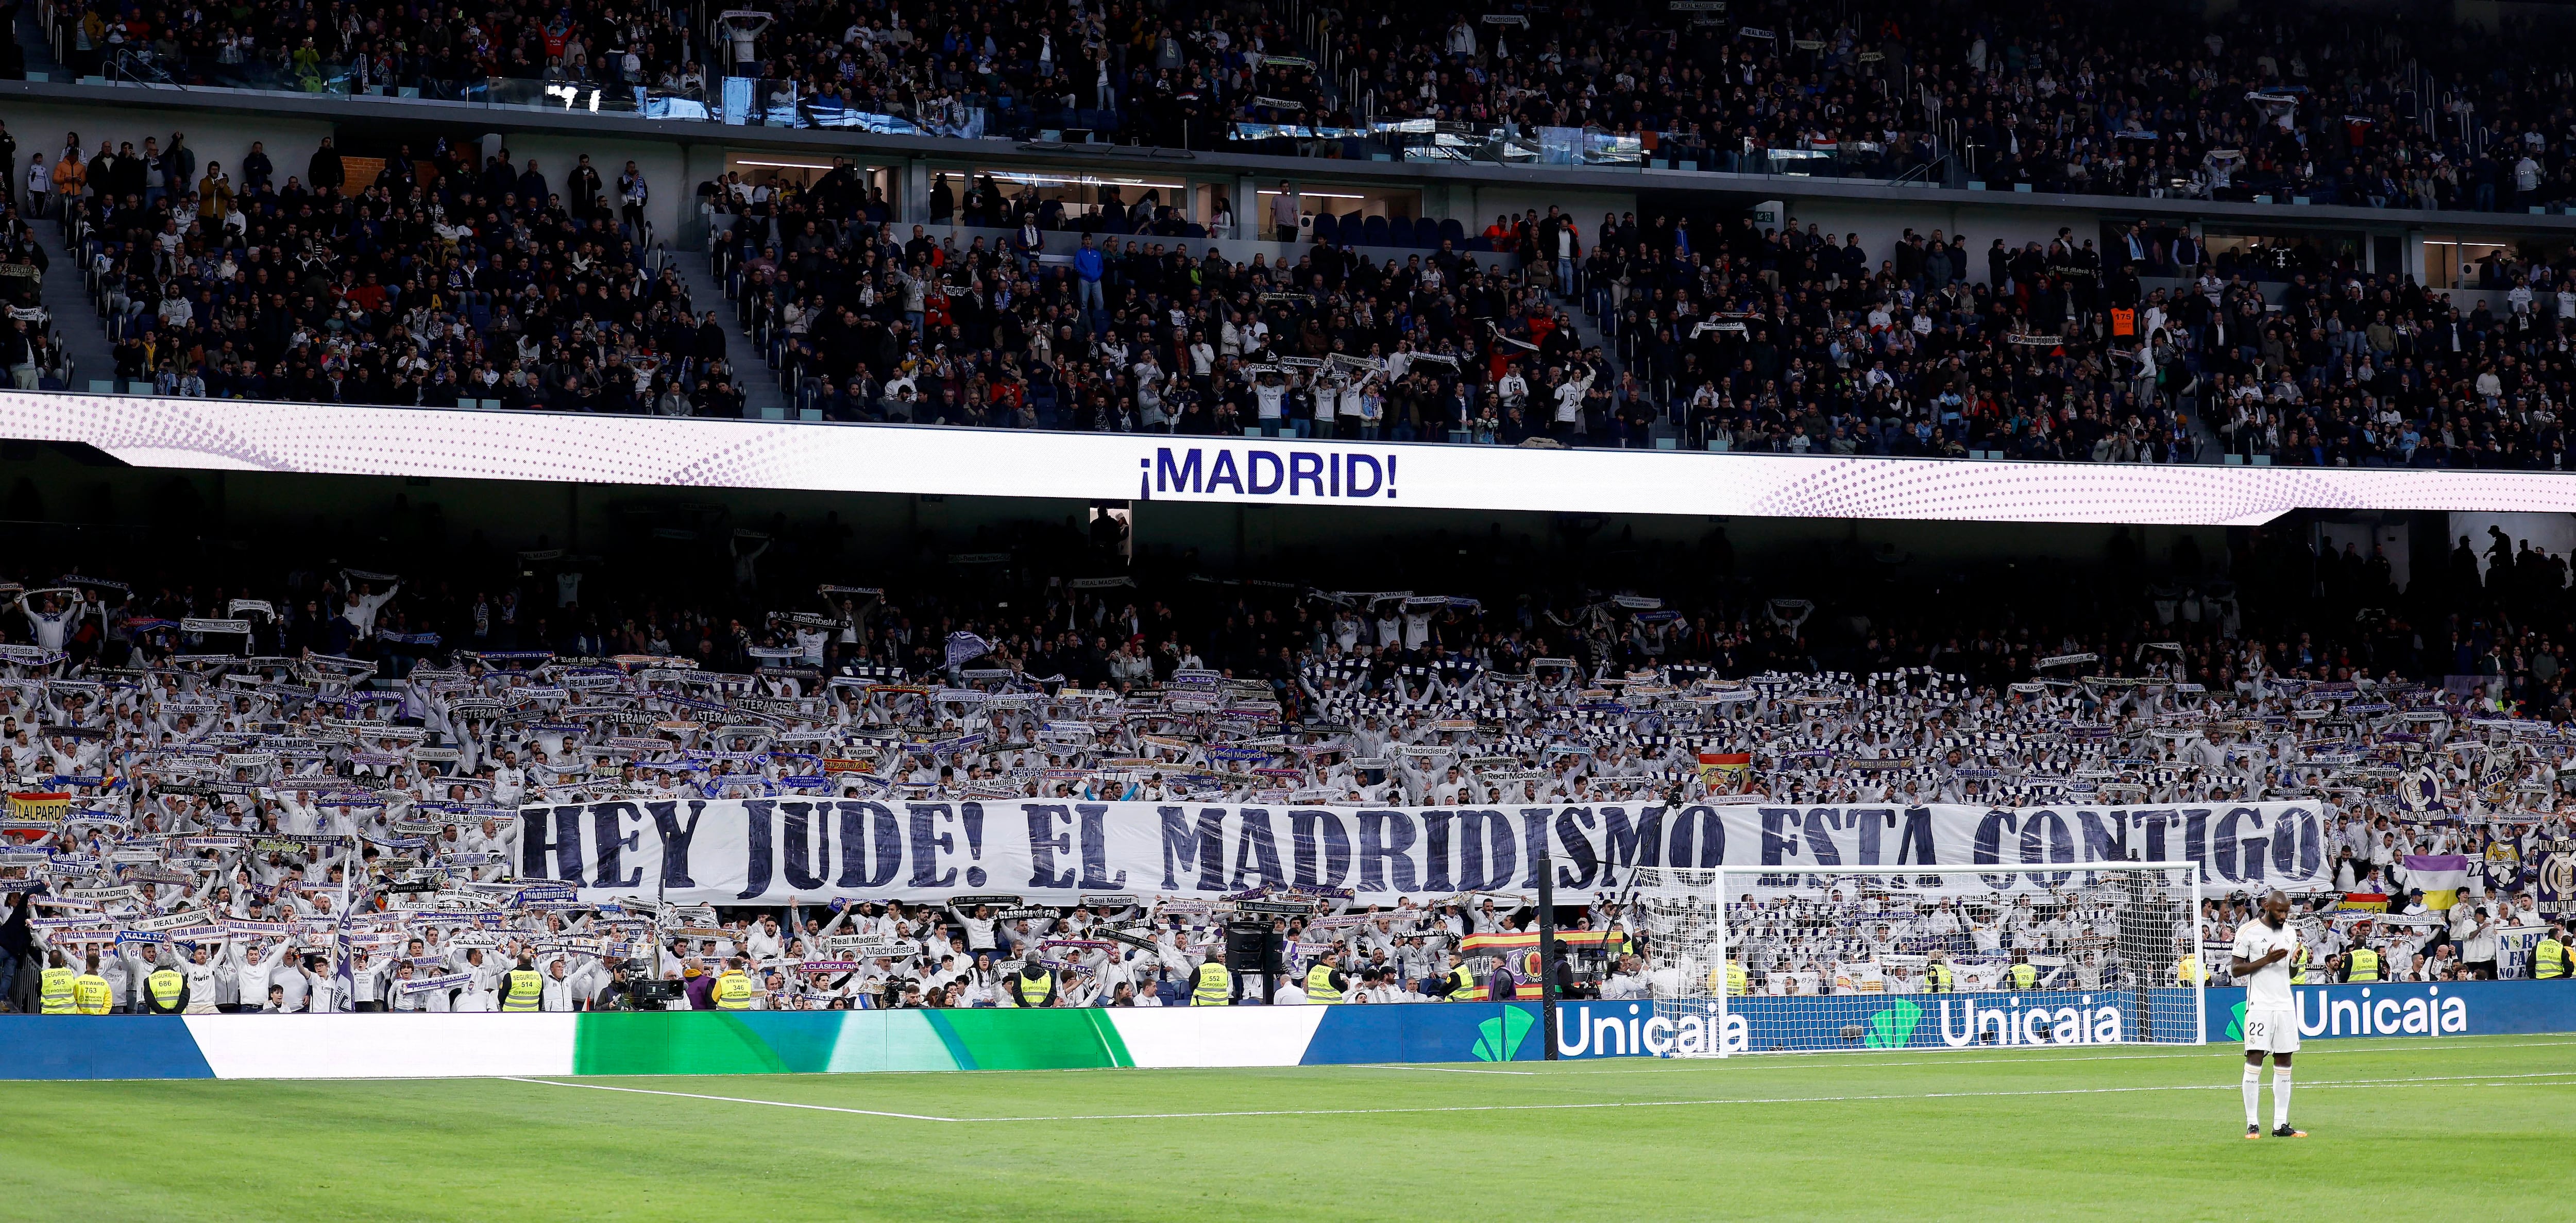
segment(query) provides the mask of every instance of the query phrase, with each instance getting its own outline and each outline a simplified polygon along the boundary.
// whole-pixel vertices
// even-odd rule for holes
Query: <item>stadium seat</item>
[[[1383,247],[1391,245],[1391,229],[1388,219],[1382,216],[1369,216],[1363,220],[1360,244],[1373,247]]]

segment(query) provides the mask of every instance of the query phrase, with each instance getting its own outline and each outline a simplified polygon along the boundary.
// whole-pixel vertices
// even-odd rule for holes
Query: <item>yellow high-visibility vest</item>
[[[508,973],[501,1008],[504,1013],[534,1012],[541,1009],[543,981],[542,975],[533,970],[514,969]],[[721,978],[718,987],[721,992],[723,983]]]
[[[749,1010],[757,990],[745,974],[737,970],[728,970],[719,976],[714,989],[714,999],[717,1010]]]
[[[77,1013],[74,1002],[74,983],[79,974],[66,966],[43,969],[40,975],[40,1013],[48,1015],[65,1015]]]
[[[1212,959],[1202,965],[1197,985],[1192,995],[1192,1006],[1220,1006],[1229,1004],[1231,991],[1230,973],[1222,963]]]
[[[2556,979],[2567,975],[2568,959],[2566,946],[2553,937],[2543,939],[2534,947],[2534,979]]]
[[[94,974],[84,973],[73,981],[74,1007],[80,1013],[90,1015],[104,1015],[109,1013],[112,1002],[112,991],[104,978]]]
[[[2376,952],[2365,947],[2354,947],[2348,954],[2348,963],[2350,967],[2349,982],[2366,983],[2377,982],[2380,978],[2380,961]]]
[[[1337,969],[1328,964],[1318,963],[1310,968],[1306,978],[1304,991],[1309,1002],[1323,1004],[1339,1003],[1342,996],[1341,991],[1331,984],[1330,977]]]

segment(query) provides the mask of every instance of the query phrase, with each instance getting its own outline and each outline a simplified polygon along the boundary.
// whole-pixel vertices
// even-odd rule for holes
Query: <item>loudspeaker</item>
[[[1226,931],[1226,964],[1230,972],[1273,974],[1280,973],[1282,955],[1281,940],[1265,923],[1228,924]]]

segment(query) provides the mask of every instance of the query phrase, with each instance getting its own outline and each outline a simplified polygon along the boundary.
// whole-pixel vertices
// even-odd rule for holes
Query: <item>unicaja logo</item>
[[[2470,1029],[2467,1000],[2456,993],[2443,998],[2440,985],[2432,985],[2416,990],[2408,986],[2386,987],[2361,987],[2356,990],[2294,989],[2302,1037],[2333,1037],[2466,1034]],[[2223,1039],[2242,1040],[2246,1003],[2233,1003]]]
[[[1650,1013],[1640,1004],[1603,1004],[1598,1010],[1589,1003],[1559,1010],[1558,1052],[1561,1057],[1698,1054],[1709,1051],[1711,1034],[1718,1024],[1715,1008],[1674,1016]],[[1733,1053],[1747,1050],[1747,1026],[1743,1015],[1728,1015],[1723,1028],[1727,1049]]]
[[[2001,1007],[1984,1007],[1969,999],[1942,998],[1938,1006],[1940,1035],[1944,1044],[1953,1048],[1979,1044],[2000,1046],[2106,1044],[2125,1042],[2121,1010],[2116,1006],[2096,1006],[2093,995],[2083,995],[2076,1006],[2023,1006],[2020,997],[2009,997]]]
[[[2371,986],[2359,989],[2357,996],[2334,996],[2323,990],[2295,990],[2302,1037],[2326,1037],[2466,1034],[2470,1027],[2466,1000],[2458,994],[2443,998],[2438,984],[2415,992],[2404,987],[2382,989],[2375,998]]]
[[[1487,1019],[1478,1025],[1479,1036],[1471,1051],[1476,1060],[1492,1062],[1513,1060],[1535,1022],[1529,1014],[1517,1007],[1505,1006],[1495,1018]]]
[[[1907,1047],[1922,1018],[1922,1007],[1910,1001],[1901,999],[1870,1016],[1862,1043],[1865,1048],[1888,1049]]]

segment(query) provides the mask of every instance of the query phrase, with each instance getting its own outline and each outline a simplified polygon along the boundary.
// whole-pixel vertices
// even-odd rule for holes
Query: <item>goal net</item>
[[[2034,871],[1985,866],[1832,868],[1638,867],[1632,884],[1647,946],[1652,998],[1671,1056],[1695,1057],[1750,1053],[2206,1042],[2202,994],[2211,973],[2200,939],[2198,871],[2186,863],[2095,863],[2081,869]]]

